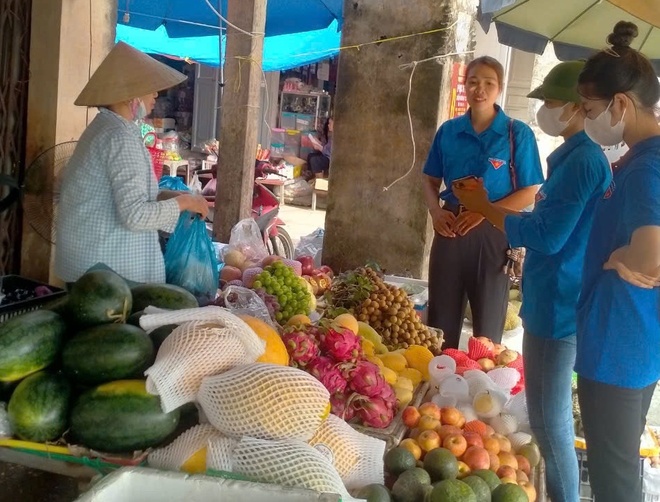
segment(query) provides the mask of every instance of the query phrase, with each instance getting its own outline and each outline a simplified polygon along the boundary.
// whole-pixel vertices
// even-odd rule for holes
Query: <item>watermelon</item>
[[[0,325],[0,381],[7,382],[17,381],[48,366],[54,362],[62,345],[66,327],[64,320],[57,313],[45,310],[37,310],[10,319]]]
[[[127,379],[141,377],[145,370],[154,362],[154,346],[149,336],[142,329],[126,324],[108,324],[92,327],[80,332],[65,344],[62,353],[62,366],[66,374],[78,383],[85,385],[95,385],[116,380]]]
[[[157,446],[176,430],[180,416],[179,409],[165,414],[162,410],[159,397],[147,393],[144,380],[120,380],[101,385],[83,394],[76,402],[71,413],[70,431],[74,439],[86,446],[98,451],[111,453],[130,452]]]
[[[138,327],[140,327],[140,322],[139,324],[140,319],[144,314],[144,310],[139,310],[141,311],[134,312],[128,317],[126,323]]]
[[[71,386],[63,376],[40,372],[29,376],[18,385],[10,398],[8,406],[8,416],[15,435],[24,440],[38,442],[52,441],[58,439],[66,431],[71,392]]]
[[[145,284],[133,287],[131,291],[133,298],[133,312],[137,312],[143,310],[148,306],[152,306],[164,309],[175,310],[199,307],[197,299],[189,292],[181,287],[169,284]]]
[[[132,297],[130,288],[120,276],[110,270],[96,270],[85,274],[73,285],[69,294],[69,299],[67,308],[73,322],[80,327],[89,327],[102,324],[113,323],[124,323],[132,310]]]
[[[153,330],[149,335],[154,345],[155,351],[157,352],[166,339],[178,325],[174,324],[170,325],[165,325],[160,327]]]

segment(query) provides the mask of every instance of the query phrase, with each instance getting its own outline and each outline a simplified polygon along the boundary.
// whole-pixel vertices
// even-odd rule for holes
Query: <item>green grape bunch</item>
[[[283,324],[295,315],[302,314],[308,315],[310,312],[310,298],[308,289],[302,281],[295,273],[293,269],[289,267],[281,261],[277,261],[266,267],[263,272],[256,276],[252,286],[254,290],[261,289],[265,290],[267,294],[275,296],[280,306],[280,310],[276,313],[275,317],[278,323]]]

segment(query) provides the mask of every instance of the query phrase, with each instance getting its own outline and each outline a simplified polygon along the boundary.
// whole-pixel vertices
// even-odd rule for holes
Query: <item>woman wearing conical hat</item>
[[[139,126],[135,123],[151,112],[158,92],[177,85],[187,79],[184,75],[120,41],[109,53],[75,101],[78,106],[97,107],[100,111],[84,132],[63,174],[58,214],[55,260],[56,274],[66,282],[74,282],[90,268],[99,263],[105,264],[125,278],[136,282],[165,283],[165,268],[157,230],[172,230],[183,210],[207,215],[208,207],[204,197],[186,194],[167,200],[158,200],[158,182],[154,174],[150,156],[144,145]]]

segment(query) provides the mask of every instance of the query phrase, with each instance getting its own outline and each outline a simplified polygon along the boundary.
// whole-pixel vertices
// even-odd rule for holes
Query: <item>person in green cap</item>
[[[462,204],[469,210],[478,212],[505,233],[511,245],[528,249],[523,272],[521,315],[525,330],[523,345],[526,396],[531,427],[546,463],[547,486],[550,499],[565,502],[579,502],[579,472],[575,453],[571,382],[576,355],[576,307],[582,282],[583,263],[596,203],[605,196],[612,179],[611,169],[601,148],[588,137],[584,130],[584,119],[577,90],[578,77],[584,65],[583,61],[562,62],[551,70],[540,86],[527,96],[544,101],[537,113],[537,122],[542,131],[551,136],[562,136],[565,142],[547,157],[547,180],[538,191],[534,210],[530,213],[508,212],[490,202],[481,181],[466,182],[462,187],[455,187],[454,192]]]

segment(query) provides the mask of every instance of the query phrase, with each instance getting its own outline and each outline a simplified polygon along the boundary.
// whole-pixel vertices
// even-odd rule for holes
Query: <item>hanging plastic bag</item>
[[[258,226],[255,220],[251,218],[247,218],[238,222],[232,229],[230,239],[229,246],[223,250],[223,260],[226,265],[232,266],[243,270],[258,264],[269,254],[265,246]]]
[[[165,175],[160,178],[159,184],[159,189],[161,190],[180,191],[184,191],[188,192],[192,190],[185,184],[183,180],[177,176],[171,176]]]
[[[276,327],[270,312],[266,304],[258,294],[253,290],[238,286],[228,286],[221,294],[223,305],[236,315],[248,315],[261,320],[274,327]]]
[[[167,244],[165,255],[166,277],[167,282],[184,288],[196,296],[202,305],[212,301],[215,297],[219,283],[218,270],[218,263],[212,242],[207,232],[206,225],[199,215],[193,215],[188,212],[183,212],[172,235]]]
[[[301,237],[300,241],[296,247],[294,252],[294,256],[296,259],[302,256],[310,256],[314,258],[314,263],[317,268],[322,265],[322,254],[324,234],[324,228],[318,228],[309,235]]]

